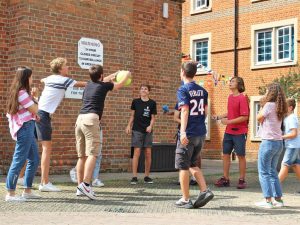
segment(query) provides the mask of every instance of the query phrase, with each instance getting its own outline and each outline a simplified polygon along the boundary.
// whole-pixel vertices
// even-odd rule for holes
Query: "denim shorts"
[[[38,110],[38,116],[40,117],[40,121],[38,122],[36,122],[36,127],[37,137],[39,141],[51,141],[52,139],[52,129],[50,113],[46,112],[42,110]]]
[[[223,143],[223,154],[231,154],[233,150],[239,156],[244,156],[246,155],[245,150],[246,142],[247,138],[247,134],[234,135],[226,133],[224,134]]]
[[[300,165],[300,148],[286,148],[284,156],[282,163],[283,165],[288,166],[297,165],[295,164]]]
[[[186,146],[181,144],[180,140],[177,141],[177,145],[175,159],[175,168],[181,170],[187,170],[192,167],[198,167],[198,158],[202,149],[204,145],[206,136],[204,135],[205,136],[200,136],[192,137],[188,138],[189,142],[190,143]]]

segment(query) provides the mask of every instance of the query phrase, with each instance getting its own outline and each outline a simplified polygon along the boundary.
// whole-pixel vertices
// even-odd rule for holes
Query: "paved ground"
[[[105,182],[105,187],[95,189],[98,199],[93,202],[84,197],[79,198],[75,196],[75,185],[69,182],[68,176],[54,176],[52,180],[59,181],[58,185],[63,191],[60,193],[42,193],[43,198],[40,200],[36,200],[20,204],[3,202],[5,201],[0,199],[0,224],[29,224],[49,225],[58,224],[116,224],[120,225],[127,224],[181,224],[185,223],[202,224],[288,224],[300,222],[300,196],[295,194],[295,190],[300,190],[300,186],[294,175],[290,176],[283,186],[284,192],[284,199],[287,206],[281,209],[264,210],[255,208],[253,204],[262,198],[254,162],[248,165],[249,171],[248,178],[249,188],[242,190],[236,190],[235,185],[238,178],[238,174],[234,173],[232,177],[233,185],[229,188],[215,188],[212,184],[217,177],[221,170],[221,162],[204,160],[204,172],[208,174],[207,181],[215,195],[214,200],[208,204],[205,208],[189,210],[179,209],[174,207],[174,202],[180,197],[179,186],[174,184],[177,178],[177,173],[156,173],[152,175],[155,177],[155,184],[147,185],[141,183],[135,186],[131,186],[128,181],[131,176],[130,174],[103,174],[102,178]],[[0,177],[0,196],[5,196],[4,182],[4,178]],[[198,193],[197,187],[192,187],[191,194],[194,198]],[[233,171],[237,171],[237,165],[233,164]],[[21,192],[20,188],[17,192]]]

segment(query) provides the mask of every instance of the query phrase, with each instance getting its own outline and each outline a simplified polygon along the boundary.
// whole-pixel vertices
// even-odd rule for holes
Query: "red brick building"
[[[190,54],[194,60],[200,60],[203,64],[227,79],[235,74],[241,76],[245,80],[246,86],[246,93],[252,100],[250,106],[251,110],[251,114],[247,144],[248,158],[256,158],[259,144],[259,140],[256,135],[255,111],[258,109],[257,98],[253,97],[259,95],[258,87],[263,85],[262,78],[267,83],[272,82],[275,78],[288,73],[290,69],[295,69],[299,60],[300,50],[299,46],[300,38],[300,27],[299,22],[300,0],[239,0],[235,1],[213,0],[188,0],[183,4],[182,43],[182,52],[185,54]],[[227,103],[227,99],[229,92],[228,85],[221,79],[217,86],[211,85],[211,76],[207,76],[207,71],[200,69],[197,80],[203,83],[208,90],[210,95],[212,114],[220,114],[226,112]],[[220,158],[222,154],[222,139],[225,127],[210,120],[210,140],[207,142],[204,157],[215,158]],[[300,109],[298,103],[298,116]]]
[[[43,87],[38,84],[40,79],[50,75],[49,62],[56,57],[67,57],[71,77],[77,80],[88,80],[88,75],[86,70],[80,68],[77,62],[77,45],[80,38],[85,37],[100,40],[104,48],[104,69],[106,75],[120,69],[124,69],[132,71],[134,81],[132,85],[116,93],[110,93],[107,98],[103,120],[104,130],[103,170],[125,171],[129,170],[130,138],[124,134],[129,117],[131,100],[137,96],[140,83],[148,83],[153,86],[151,97],[157,101],[159,113],[155,130],[155,142],[174,142],[173,138],[176,125],[172,122],[172,118],[162,116],[161,109],[162,104],[174,104],[176,88],[179,84],[179,77],[181,45],[181,23],[182,5],[181,1],[171,0],[125,0],[121,1],[107,0],[72,0],[68,1],[50,0],[0,0],[0,110],[1,114],[0,123],[0,173],[6,173],[12,157],[14,145],[9,133],[5,107],[7,92],[17,67],[21,65],[29,66],[33,69],[34,86]],[[64,99],[53,118],[53,139],[54,143],[51,164],[51,173],[69,170],[76,162],[76,156],[74,134],[74,125],[82,102],[77,99]],[[163,18],[163,3],[168,3],[168,13],[167,18]]]

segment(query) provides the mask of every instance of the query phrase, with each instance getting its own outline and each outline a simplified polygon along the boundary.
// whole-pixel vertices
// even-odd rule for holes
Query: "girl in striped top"
[[[7,115],[9,123],[10,132],[13,139],[16,140],[16,144],[12,161],[7,177],[6,182],[7,194],[5,198],[6,201],[25,201],[26,199],[39,198],[41,197],[31,191],[34,177],[39,164],[39,158],[38,149],[35,136],[35,122],[38,109],[37,105],[32,98],[31,94],[35,95],[36,93],[30,93],[30,87],[32,83],[32,70],[27,67],[19,67],[17,71],[9,91],[7,106]],[[16,186],[19,174],[27,159],[27,163],[24,182],[24,191],[22,196],[16,196],[15,193]]]

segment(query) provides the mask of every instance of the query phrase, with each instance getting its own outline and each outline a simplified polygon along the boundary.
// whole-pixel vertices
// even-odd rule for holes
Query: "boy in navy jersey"
[[[178,89],[177,93],[178,107],[181,112],[181,116],[180,139],[177,144],[175,163],[176,168],[179,169],[179,175],[182,194],[182,198],[176,202],[176,207],[189,208],[197,208],[202,207],[208,203],[214,196],[212,192],[208,189],[203,175],[200,169],[197,165],[197,159],[204,144],[206,135],[205,119],[207,114],[208,94],[206,90],[200,86],[196,84],[193,80],[197,70],[197,64],[194,62],[186,62],[182,64],[181,75],[181,80],[185,83]],[[199,187],[200,192],[194,204],[191,202],[189,194],[189,172],[195,177]]]

